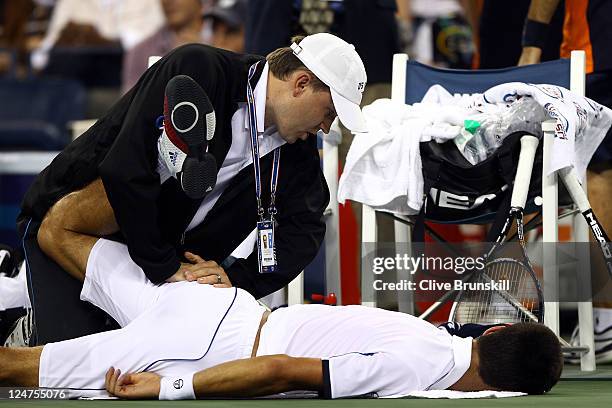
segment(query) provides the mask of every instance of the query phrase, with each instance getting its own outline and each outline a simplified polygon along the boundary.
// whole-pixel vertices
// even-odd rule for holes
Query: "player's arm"
[[[295,390],[306,390],[321,391],[323,384],[323,367],[322,360],[311,358],[296,358],[283,355],[271,355],[227,362],[201,371],[193,375],[193,390],[196,398],[225,397],[252,397],[268,395]],[[112,368],[106,374],[106,388],[109,393],[122,398],[133,399],[156,398],[160,397],[161,377],[156,374],[150,373],[126,374],[121,376],[119,371]]]
[[[542,51],[542,46],[545,41],[547,28],[559,4],[559,0],[531,0],[527,18],[524,29],[523,38],[523,50],[518,65],[526,65],[540,62]]]

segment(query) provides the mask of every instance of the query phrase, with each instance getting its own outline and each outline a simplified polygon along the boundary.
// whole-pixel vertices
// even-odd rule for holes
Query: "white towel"
[[[482,94],[466,95],[452,95],[439,85],[432,86],[423,98],[423,103],[450,105],[457,105],[471,112],[496,113],[505,108],[520,96],[530,96],[546,110],[549,116],[557,121],[557,128],[552,149],[553,153],[551,162],[545,164],[546,175],[566,167],[575,167],[579,175],[583,175],[593,154],[604,138],[612,123],[612,110],[590,99],[573,93],[562,87],[545,84],[530,84],[518,82],[512,82],[498,85],[489,89]]]
[[[363,112],[368,122],[369,133],[356,134],[347,155],[345,167],[339,182],[338,201],[343,204],[348,199],[367,204],[378,210],[407,215],[418,213],[423,201],[423,183],[419,142],[433,140],[444,141],[454,138],[460,133],[461,127],[453,123],[465,115],[458,111],[464,108],[447,109],[439,104],[420,104],[410,105],[394,102],[389,99],[380,99],[365,107]]]
[[[434,390],[430,391],[416,391],[404,396],[400,396],[382,397],[381,399],[416,398],[441,399],[464,399],[487,398],[502,398],[524,396],[528,394],[518,392],[496,391],[488,391],[466,392],[446,390]],[[317,398],[318,394],[310,392],[298,392],[294,393],[283,393],[255,399],[288,399],[303,398],[310,399]],[[117,397],[106,395],[102,395],[94,397],[80,397],[79,400],[117,400]]]
[[[535,85],[515,82],[499,85],[488,90],[484,94],[464,95],[452,95],[441,86],[435,85],[427,92],[422,102],[411,105],[380,99],[362,109],[369,128],[368,133],[356,134],[348,154],[338,189],[338,202],[343,203],[348,199],[367,204],[376,210],[405,215],[413,215],[419,212],[423,202],[423,181],[419,142],[434,140],[441,142],[455,138],[460,134],[464,120],[480,114],[496,114],[505,109],[519,96],[530,95],[557,121],[558,129],[553,145],[552,161],[546,164],[547,175],[564,167],[575,166],[579,175],[583,174],[593,154],[605,136],[612,123],[612,110],[560,87],[549,85]]]
[[[404,396],[382,397],[385,398],[417,398],[440,399],[465,399],[488,398],[502,398],[524,396],[528,394],[520,392],[498,391],[481,391],[467,392],[448,390],[431,390],[429,391],[416,391]]]
[[[498,103],[511,100],[517,96],[530,95],[546,110],[550,117],[556,120],[557,124],[552,150],[552,159],[549,163],[545,163],[545,173],[549,174],[566,167],[575,167],[579,175],[583,175],[593,154],[604,138],[612,123],[612,110],[584,97],[577,95],[562,87],[542,84],[537,85],[514,82],[499,85],[489,89],[482,96],[482,100],[486,103]]]

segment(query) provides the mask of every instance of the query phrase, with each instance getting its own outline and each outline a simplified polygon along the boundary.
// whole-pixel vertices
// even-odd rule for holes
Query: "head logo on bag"
[[[450,192],[437,189],[432,187],[429,192],[430,197],[432,198],[437,206],[443,208],[449,208],[461,210],[471,210],[480,207],[486,202],[495,200],[499,196],[496,193],[486,194],[479,196],[474,199],[470,199],[470,197],[463,195],[454,194]],[[506,191],[508,187],[507,184],[501,187],[500,192]]]
[[[453,142],[440,144],[434,141],[420,143],[420,148],[426,197],[424,204],[424,216],[427,221],[443,223],[454,223],[491,222],[503,205],[509,205],[508,193],[513,185],[520,146],[520,137],[526,134],[525,132],[516,132],[505,137],[500,147],[487,159],[475,165],[468,162],[461,154]],[[541,153],[536,156],[534,164],[534,175],[531,182],[527,201],[532,206],[528,211],[533,211],[533,199],[540,194],[542,161]]]

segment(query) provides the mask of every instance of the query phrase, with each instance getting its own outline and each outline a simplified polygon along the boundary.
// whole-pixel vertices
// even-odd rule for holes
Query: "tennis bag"
[[[453,141],[438,143],[434,141],[421,143],[420,148],[424,181],[425,202],[423,207],[425,221],[440,223],[474,224],[492,222],[497,212],[502,210],[504,217],[509,209],[509,202],[520,152],[520,138],[527,132],[516,132],[507,136],[500,147],[488,159],[473,165],[465,159]],[[542,171],[542,143],[540,143],[535,158],[525,213],[534,212],[539,208],[533,203],[535,197],[541,195]]]

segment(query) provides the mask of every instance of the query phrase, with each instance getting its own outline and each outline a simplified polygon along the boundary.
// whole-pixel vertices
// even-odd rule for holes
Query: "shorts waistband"
[[[255,341],[262,317],[266,310],[263,306],[257,305],[245,320],[243,327],[240,332],[240,338],[243,339],[241,342],[239,354],[239,358],[250,358],[251,356]]]

